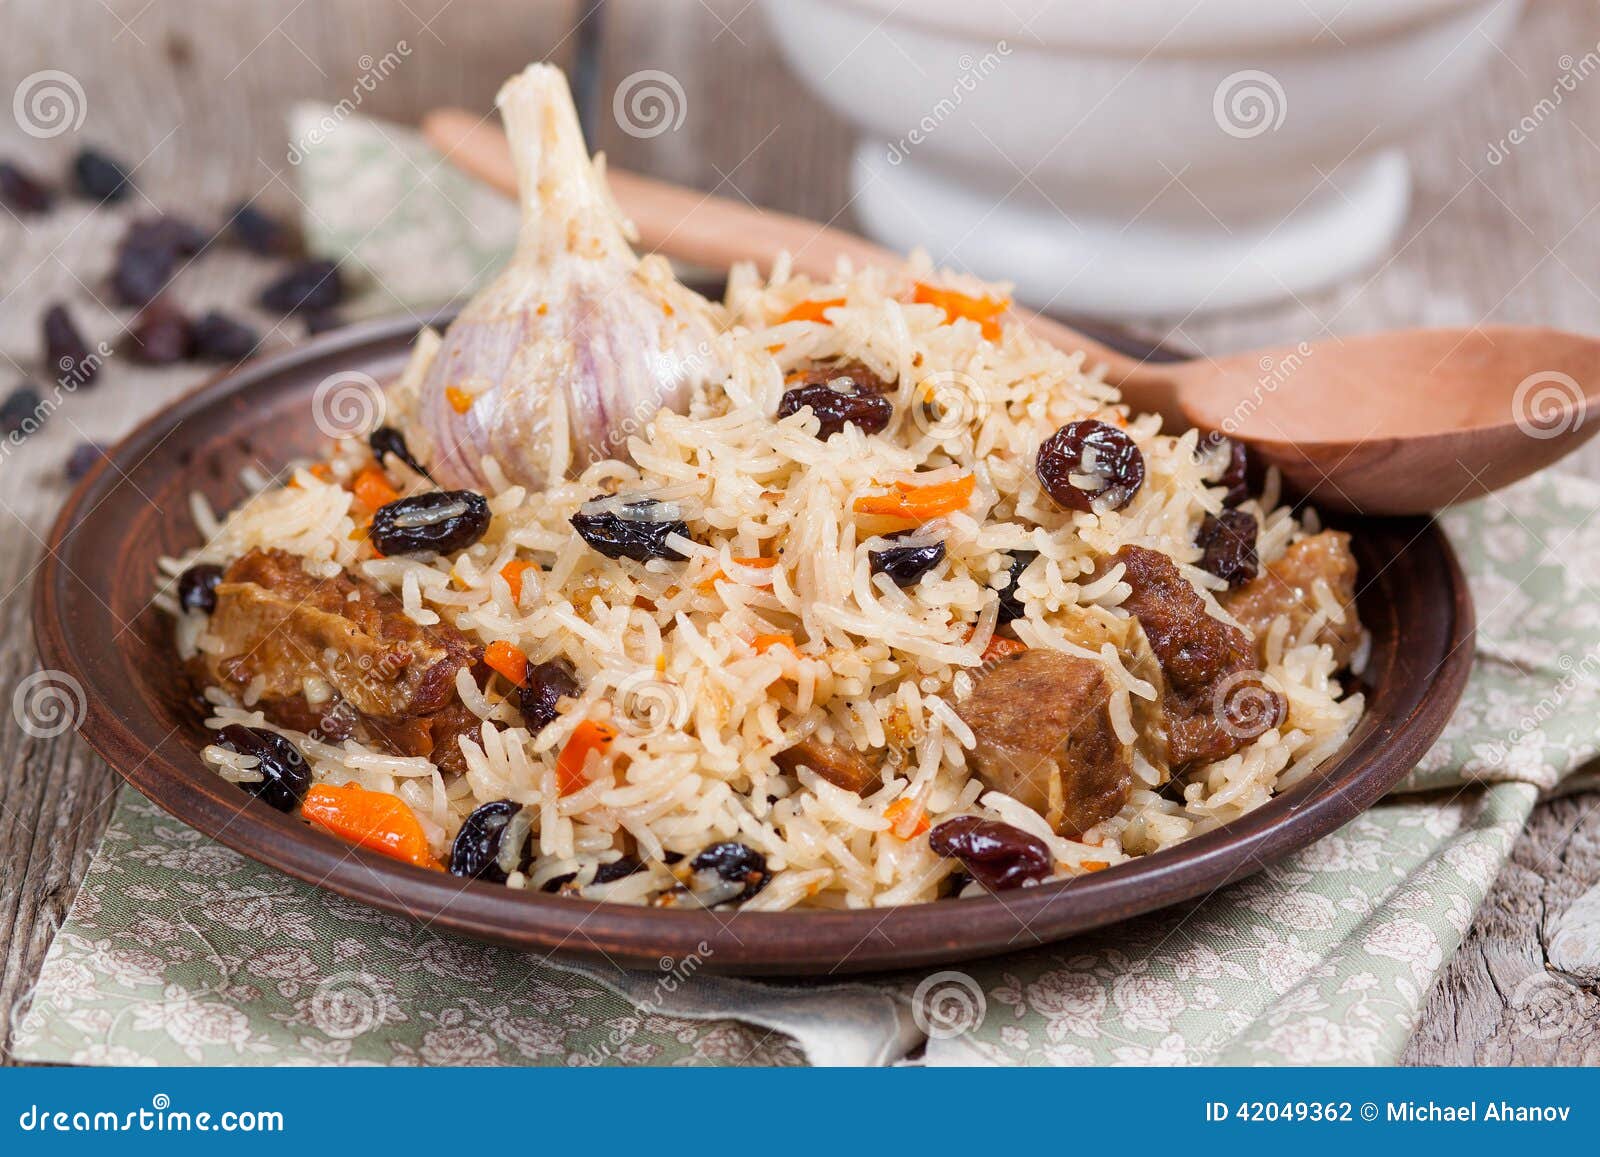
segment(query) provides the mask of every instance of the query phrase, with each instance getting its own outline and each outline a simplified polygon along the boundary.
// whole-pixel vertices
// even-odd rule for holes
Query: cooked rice
[[[1021,583],[1029,613],[1012,625],[1023,643],[1102,660],[1113,682],[1112,723],[1124,743],[1135,739],[1132,700],[1156,695],[1109,645],[1087,651],[1066,628],[1084,615],[1114,620],[1129,589],[1117,568],[1095,581],[1097,564],[1130,542],[1169,554],[1207,599],[1224,584],[1197,567],[1196,527],[1222,503],[1194,434],[1161,436],[1157,416],[1132,416],[1082,362],[1008,325],[998,343],[981,340],[978,325],[905,300],[925,265],[903,274],[843,271],[832,284],[736,269],[720,314],[726,382],[700,392],[687,414],[661,411],[627,442],[629,461],[603,461],[539,494],[508,484],[490,462],[492,526],[484,540],[451,558],[367,558],[346,484],[370,457],[361,441],[340,443],[323,478],[299,468],[288,486],[264,490],[221,521],[195,503],[204,548],[165,565],[170,576],[199,560],[226,564],[254,546],[288,549],[324,575],[342,566],[397,593],[416,623],[449,622],[482,643],[506,639],[538,663],[561,655],[574,665],[583,688],[580,705],[530,737],[499,676],[483,692],[464,671],[457,689],[483,723],[476,742],[462,740],[468,772],[448,781],[432,763],[276,727],[249,704],[209,688],[213,728],[236,722],[283,732],[304,751],[318,780],[394,792],[416,811],[441,857],[464,816],[486,800],[517,800],[536,826],[536,864],[510,884],[531,889],[572,871],[586,896],[642,903],[674,882],[661,854],[692,855],[714,840],[737,839],[764,853],[775,878],[745,908],[861,907],[933,900],[954,865],[892,827],[885,809],[908,796],[934,821],[969,812],[1004,820],[1045,840],[1065,878],[1158,850],[1243,814],[1309,773],[1342,743],[1362,711],[1361,695],[1343,693],[1327,646],[1286,646],[1287,622],[1274,626],[1266,678],[1289,699],[1288,720],[1229,758],[1189,772],[1182,802],[1161,792],[1158,771],[1140,758],[1130,804],[1081,840],[1059,837],[1034,810],[981,784],[965,766],[973,735],[954,713],[996,625],[993,588],[1003,585],[1010,549],[1040,552]],[[1032,466],[1039,443],[1067,421],[1091,415],[1124,426],[1144,452],[1146,483],[1123,511],[1064,513],[1039,489]],[[906,590],[869,571],[867,545],[882,546],[850,503],[898,478],[930,482],[971,472],[978,482],[972,506],[929,527],[946,542],[947,560]],[[853,427],[823,443],[810,410],[774,421],[787,371],[836,359],[857,360],[897,386],[892,426],[869,438]],[[608,561],[575,534],[567,519],[598,492],[646,494],[678,504],[697,541],[672,540],[687,563]],[[897,748],[879,789],[859,798],[811,774],[784,775],[771,756],[813,731],[860,748]],[[582,718],[612,719],[620,731],[609,760],[590,764],[591,786],[563,798],[556,787],[555,756]],[[1263,566],[1316,526],[1278,505],[1276,480],[1243,508],[1258,517]],[[649,870],[607,885],[590,885],[596,866],[619,857],[619,833],[630,835]],[[437,343],[423,340],[414,367],[392,391],[390,421],[404,426],[421,368]],[[826,322],[771,323],[800,300],[846,298]],[[202,618],[179,615],[178,647],[187,657],[209,645]],[[248,760],[211,746],[204,757],[232,780],[248,777]],[[517,605],[499,571],[514,558],[531,561]],[[757,655],[749,640],[783,631],[801,642],[798,655],[778,646]],[[773,569],[742,568],[733,559],[782,553]],[[1325,586],[1317,591],[1321,616],[1337,617],[1339,605]]]

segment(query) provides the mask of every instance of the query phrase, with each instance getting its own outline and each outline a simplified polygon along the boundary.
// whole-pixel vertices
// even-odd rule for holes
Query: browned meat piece
[[[1253,634],[1259,650],[1263,650],[1270,626],[1280,614],[1288,617],[1290,643],[1324,642],[1332,647],[1338,667],[1345,667],[1361,642],[1363,631],[1355,605],[1357,566],[1345,532],[1327,530],[1298,541],[1254,580],[1221,596],[1222,606]],[[1333,599],[1343,611],[1342,620],[1323,619],[1320,613],[1322,604],[1316,593],[1317,580],[1325,581]],[[1314,617],[1321,623],[1309,638],[1304,634]]]
[[[280,550],[255,549],[230,565],[218,587],[208,632],[223,641],[222,653],[203,655],[213,681],[238,694],[261,677],[260,700],[271,703],[304,698],[308,680],[320,680],[362,716],[375,719],[413,718],[442,710],[454,700],[456,672],[481,660],[481,650],[449,625],[422,627],[407,617],[398,598],[346,573],[327,579],[306,574],[298,557]]]
[[[1139,620],[1167,682],[1163,703],[1168,730],[1168,759],[1174,770],[1194,762],[1208,762],[1227,757],[1287,717],[1287,703],[1282,694],[1266,685],[1256,670],[1255,650],[1243,631],[1210,615],[1199,592],[1184,578],[1170,558],[1158,552],[1133,545],[1121,547],[1114,558],[1125,565],[1124,579],[1133,590],[1121,606]]]
[[[401,720],[365,720],[365,732],[375,741],[396,754],[429,758],[446,773],[462,773],[467,769],[457,741],[460,736],[477,737],[482,721],[457,699],[444,709],[427,716]]]
[[[821,778],[843,790],[862,795],[877,786],[880,780],[879,768],[863,754],[847,746],[825,741],[813,734],[801,740],[791,747],[774,755],[775,762],[785,773],[794,774],[802,766],[807,767]]]
[[[1110,719],[1111,681],[1102,663],[1050,650],[1034,649],[994,662],[976,681],[972,694],[955,709],[977,740],[968,760],[984,783],[1039,811],[1058,833],[1075,836],[1116,815],[1129,798],[1133,786],[1132,749],[1118,741]]]

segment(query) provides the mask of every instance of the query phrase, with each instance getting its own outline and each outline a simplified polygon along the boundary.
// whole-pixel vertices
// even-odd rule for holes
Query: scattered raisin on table
[[[88,345],[65,306],[57,302],[48,309],[42,319],[44,343],[49,371],[62,385],[81,386],[91,384],[99,370],[99,362],[91,357]]]
[[[100,459],[106,456],[107,447],[103,444],[91,441],[78,442],[71,452],[68,458],[65,469],[68,479],[75,482],[85,477]]]
[[[193,323],[193,354],[202,360],[233,363],[245,360],[253,355],[260,343],[260,338],[255,329],[219,311],[213,310],[204,314]]]
[[[489,528],[491,517],[487,501],[483,495],[467,490],[440,490],[399,499],[380,508],[370,521],[369,536],[374,546],[385,555],[400,555],[431,551],[446,554],[461,550],[482,538]]]
[[[136,320],[129,333],[127,351],[134,360],[146,365],[168,365],[184,360],[193,349],[193,333],[190,321],[182,312],[165,300],[158,299],[149,304]]]
[[[43,423],[45,415],[41,409],[42,401],[40,393],[31,383],[25,381],[18,384],[0,403],[0,430],[9,435],[29,436]]]
[[[887,394],[893,387],[858,362],[809,370],[796,379],[797,384],[785,392],[780,401],[777,416],[781,420],[809,406],[820,422],[817,438],[824,440],[839,432],[848,424],[854,424],[866,434],[875,434],[886,428],[893,416],[893,405]]]
[[[929,833],[929,846],[937,855],[958,859],[967,872],[991,892],[1017,888],[1028,882],[1046,879],[1053,869],[1050,853],[1042,840],[1011,825],[974,816],[962,816],[941,823]]]
[[[0,160],[0,201],[18,214],[33,214],[45,212],[51,207],[54,197],[49,188],[36,178],[12,162]]]
[[[93,148],[83,148],[73,161],[73,174],[78,191],[85,197],[102,202],[117,202],[124,199],[132,189],[128,173],[120,163],[105,153]]]
[[[259,301],[264,308],[286,314],[329,309],[339,304],[343,298],[344,288],[342,276],[336,263],[328,260],[309,260],[295,263],[288,271],[265,287],[260,294]]]
[[[302,250],[302,242],[296,230],[279,218],[261,209],[249,201],[235,207],[229,215],[229,228],[232,238],[246,250],[264,257],[289,257],[297,255]]]
[[[1129,435],[1117,427],[1095,419],[1084,419],[1067,423],[1041,444],[1036,461],[1036,472],[1041,485],[1060,508],[1089,512],[1098,498],[1108,510],[1117,510],[1126,506],[1141,487],[1145,476],[1145,465],[1142,453]],[[1077,476],[1083,483],[1072,481]]]

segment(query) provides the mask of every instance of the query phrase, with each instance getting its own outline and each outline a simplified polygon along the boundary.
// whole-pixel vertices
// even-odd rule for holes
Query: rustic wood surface
[[[530,58],[589,64],[593,134],[621,166],[848,226],[850,129],[789,78],[756,6],[741,0],[610,0],[580,29],[580,1],[418,0],[376,6],[363,0],[267,0],[225,5],[203,0],[114,0],[64,7],[50,0],[11,0],[0,58],[0,96],[43,68],[67,70],[81,85],[87,112],[81,131],[40,140],[0,117],[0,155],[58,174],[79,142],[96,141],[137,163],[141,196],[111,212],[69,204],[43,223],[0,216],[0,391],[22,377],[42,378],[37,321],[46,302],[69,298],[93,341],[115,341],[129,313],[103,304],[105,274],[125,220],[157,205],[212,216],[246,196],[293,209],[282,116],[295,99],[352,100],[362,112],[406,122],[441,103],[487,108],[498,81]],[[1416,184],[1410,221],[1396,251],[1380,268],[1337,288],[1268,310],[1149,323],[1149,334],[1214,352],[1315,335],[1427,323],[1537,322],[1593,332],[1600,322],[1600,78],[1590,76],[1548,117],[1534,111],[1565,70],[1600,43],[1600,14],[1590,0],[1540,0],[1503,45],[1496,63],[1456,107],[1412,144]],[[1600,1026],[1551,1036],[1518,988],[1543,969],[1552,925],[1574,898],[1600,880],[1600,794],[1586,793],[1541,804],[1470,934],[1432,994],[1405,1060],[1416,1064],[1600,1063]],[[0,733],[0,1041],[8,1038],[11,1009],[27,994],[108,818],[116,777],[70,733],[50,741],[28,737],[7,720]],[[76,441],[114,438],[204,374],[141,369],[113,356],[92,394],[66,400],[42,431],[19,447],[0,444],[0,699],[37,669],[27,622],[31,580],[50,521],[67,490],[62,464]],[[176,295],[190,306],[240,306],[281,346],[301,338],[301,328],[243,308],[273,267],[232,251],[209,254],[180,278]],[[644,140],[622,133],[609,113],[612,92],[639,69],[664,69],[682,84],[688,109],[681,129]],[[1530,115],[1541,122],[1501,165],[1488,163],[1488,147]],[[361,78],[404,41],[404,63],[368,93]],[[1600,478],[1600,446],[1592,445],[1573,466]]]

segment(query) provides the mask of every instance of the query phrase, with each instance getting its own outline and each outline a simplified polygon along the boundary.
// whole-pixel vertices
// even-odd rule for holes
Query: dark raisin
[[[260,781],[239,783],[241,788],[281,812],[292,813],[300,804],[312,781],[310,767],[299,750],[285,737],[275,732],[233,724],[222,728],[217,737],[217,745],[238,753],[255,757],[260,761],[257,769],[263,777]]]
[[[610,559],[627,558],[642,562],[657,558],[673,561],[684,561],[687,557],[666,542],[667,536],[675,534],[689,539],[688,525],[682,520],[654,520],[650,516],[660,504],[648,499],[623,504],[619,510],[605,510],[594,513],[578,512],[569,521],[587,544]],[[606,496],[600,495],[590,502],[605,502]]]
[[[260,343],[260,337],[253,328],[216,310],[206,312],[193,323],[193,355],[202,360],[230,363],[239,362],[251,357]]]
[[[216,606],[216,588],[223,579],[223,569],[218,565],[201,563],[186,569],[179,577],[177,587],[178,602],[184,611],[211,614]]]
[[[871,574],[887,574],[898,587],[906,587],[913,584],[945,558],[947,548],[942,541],[920,545],[898,546],[868,552]],[[893,539],[903,537],[905,532],[900,532],[885,537]]]
[[[38,391],[31,383],[21,382],[0,403],[0,430],[9,435],[31,436],[43,423],[46,415],[42,407],[42,399]]]
[[[50,371],[62,385],[74,387],[88,385],[94,380],[100,365],[99,360],[91,357],[88,345],[63,304],[57,304],[50,307],[43,316],[42,327],[47,363]]]
[[[1021,575],[1038,556],[1038,552],[1029,550],[1015,550],[1010,552],[1012,560],[1007,573],[1007,584],[999,591],[998,623],[1003,625],[1026,615],[1026,607],[1018,590],[1018,585]]]
[[[548,880],[541,886],[541,891],[554,894],[562,892],[576,877],[577,873],[573,872],[559,875]]]
[[[369,445],[380,465],[383,465],[385,456],[393,456],[417,473],[429,478],[428,472],[411,453],[402,433],[394,427],[385,425],[375,428],[368,437]]]
[[[299,235],[291,225],[246,201],[234,208],[229,218],[229,228],[233,239],[245,249],[264,257],[291,257],[298,254],[302,247]]]
[[[205,228],[177,214],[164,213],[158,216],[142,219],[131,224],[124,236],[122,245],[151,250],[166,250],[180,257],[196,256],[210,244],[213,235]]]
[[[1226,446],[1226,460],[1221,472],[1213,479],[1214,483],[1226,488],[1223,503],[1226,507],[1236,506],[1250,498],[1248,483],[1249,465],[1249,455],[1244,443],[1217,433],[1210,433],[1201,437],[1198,448],[1202,455],[1216,454],[1220,461],[1222,454],[1221,447]]]
[[[786,391],[780,401],[776,417],[783,419],[809,407],[819,420],[818,438],[824,440],[839,432],[848,424],[854,424],[866,434],[875,434],[887,427],[893,416],[893,404],[884,392],[891,387],[858,363],[809,371],[799,379],[800,384]]]
[[[493,883],[506,883],[509,874],[501,865],[502,842],[507,826],[522,806],[509,800],[497,800],[479,806],[463,822],[454,841],[449,862],[449,873],[461,877],[474,878]],[[527,846],[515,852],[519,871],[527,861]]]
[[[188,357],[193,347],[193,334],[191,322],[183,313],[169,303],[159,299],[148,306],[135,321],[130,331],[126,351],[135,361],[148,365],[169,365],[183,360]]]
[[[47,211],[53,202],[53,194],[43,183],[12,162],[0,160],[0,201],[19,214],[41,213]]]
[[[1068,423],[1041,444],[1036,463],[1036,470],[1041,486],[1062,509],[1090,512],[1096,499],[1100,499],[1104,508],[1117,511],[1130,502],[1143,483],[1145,468],[1142,454],[1131,438],[1121,429],[1095,419],[1085,419]],[[1087,485],[1081,486],[1072,480],[1075,475],[1082,478]]]
[[[1011,825],[974,816],[963,816],[940,823],[929,834],[929,846],[936,854],[958,859],[969,874],[991,892],[1013,889],[1029,882],[1049,878],[1053,869],[1050,853],[1043,841]]]
[[[694,891],[707,906],[747,900],[759,893],[771,879],[764,855],[737,841],[726,841],[709,846],[694,857],[690,864],[697,877]]]
[[[632,857],[624,856],[618,859],[598,866],[593,880],[593,884],[608,884],[632,876],[644,870],[644,865]]]
[[[104,153],[92,148],[85,148],[79,152],[73,163],[73,173],[78,191],[84,196],[101,202],[115,202],[123,200],[131,190],[128,173],[120,163]]]
[[[173,250],[165,248],[148,248],[125,243],[119,251],[112,273],[112,286],[119,301],[125,305],[140,307],[155,299],[167,285],[176,267],[177,255]]]
[[[103,444],[91,441],[85,441],[77,444],[70,453],[66,465],[66,473],[69,480],[76,481],[86,476],[102,457],[106,457],[106,448]]]
[[[312,336],[341,328],[347,323],[336,309],[324,309],[305,312],[302,316],[306,334]]]
[[[487,501],[483,495],[467,490],[430,491],[398,500],[382,507],[373,515],[369,531],[370,540],[383,555],[400,555],[431,551],[446,554],[461,550],[482,538],[489,528],[491,517]]]
[[[554,659],[533,666],[518,691],[519,705],[525,724],[532,734],[537,734],[558,717],[557,704],[562,697],[577,698],[582,691],[570,663],[563,659]]]
[[[1203,553],[1198,565],[1204,570],[1226,581],[1231,588],[1241,586],[1255,578],[1260,570],[1257,549],[1258,524],[1255,516],[1242,511],[1227,509],[1216,515],[1206,514],[1196,537],[1196,543]]]
[[[326,260],[309,260],[296,263],[285,273],[261,291],[259,301],[264,308],[284,314],[328,309],[340,304],[344,294],[344,287],[340,270],[335,262]]]

